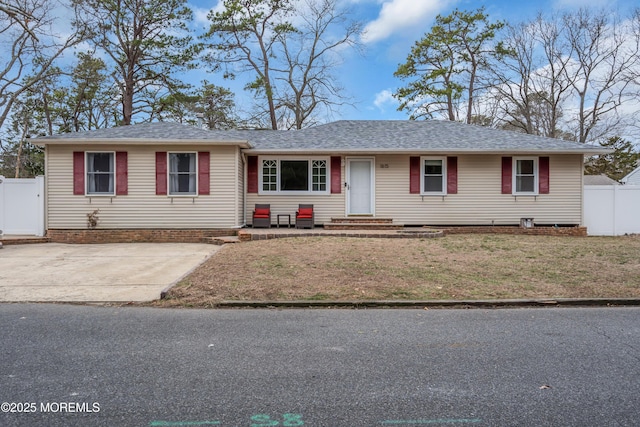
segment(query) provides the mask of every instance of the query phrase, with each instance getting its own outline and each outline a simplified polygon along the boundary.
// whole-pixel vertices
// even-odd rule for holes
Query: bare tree
[[[302,9],[297,15],[297,21],[301,22],[292,34],[280,33],[277,38],[280,50],[284,59],[281,64],[274,66],[275,79],[278,83],[276,98],[276,108],[282,110],[281,114],[289,127],[300,129],[317,123],[313,118],[321,112],[329,114],[335,106],[348,102],[344,89],[340,85],[334,71],[340,62],[339,50],[346,47],[359,49],[358,37],[362,31],[362,25],[358,22],[349,19],[350,12],[346,9],[339,9],[336,0],[304,0]]]
[[[44,111],[39,94],[43,89],[57,79],[57,75],[42,81],[25,91],[19,99],[15,102],[10,116],[7,121],[4,130],[5,139],[2,144],[1,168],[6,173],[11,169],[12,174],[15,178],[28,177],[44,172],[44,160],[43,151],[29,143],[31,137],[48,134]]]
[[[62,54],[85,39],[86,34],[83,27],[79,26],[77,19],[70,23],[71,27],[70,35],[65,38],[60,38],[53,33],[51,28],[55,23],[55,19],[52,14],[53,8],[61,6],[52,0],[17,0],[13,4],[0,3],[0,35],[0,41],[8,46],[0,58],[0,128],[2,128],[14,105],[21,95],[39,82],[60,71],[54,64]],[[71,15],[76,16],[73,8]]]
[[[571,59],[567,54],[568,46],[562,41],[562,26],[558,17],[546,21],[541,14],[534,21],[513,26],[508,26],[499,56],[501,64],[493,68],[495,83],[492,92],[500,107],[502,120],[509,127],[526,133],[558,138],[561,133],[562,106],[569,96],[572,84],[567,78],[566,69]]]
[[[255,79],[245,87],[251,90],[258,96],[264,96],[267,102],[270,125],[272,129],[278,129],[271,63],[275,56],[274,46],[279,36],[292,34],[295,30],[287,19],[293,11],[291,0],[223,0],[224,11],[209,14],[211,25],[204,38],[210,40],[212,51],[207,57],[208,62],[217,68],[221,62],[230,66],[240,65],[240,73],[249,71],[255,74]],[[234,77],[234,72],[226,71],[225,76]]]
[[[586,8],[577,11],[547,18],[541,15],[531,22],[508,28],[500,59],[502,67],[494,67],[496,82],[492,92],[500,107],[503,122],[506,126],[518,129],[524,132],[558,138],[568,138],[583,142],[593,142],[621,132],[626,124],[621,113],[621,107],[637,98],[639,92],[633,76],[640,66],[640,29],[637,11],[634,20],[621,21],[616,17],[603,11],[595,13]]]
[[[576,135],[579,142],[584,142],[598,140],[616,131],[621,123],[621,118],[618,112],[619,108],[633,97],[638,97],[638,92],[630,93],[629,89],[632,82],[628,77],[629,70],[636,70],[640,65],[640,37],[633,32],[629,22],[620,22],[616,17],[604,12],[594,13],[587,9],[581,9],[575,13],[567,14],[563,17],[567,42],[571,48],[572,66],[564,69],[567,79],[572,82],[573,93],[578,99]]]
[[[23,8],[23,4],[10,4],[4,1],[0,0],[0,12],[8,18],[13,21],[18,25],[34,39],[37,40],[38,38],[36,34],[29,27],[29,22],[36,19],[27,9]]]

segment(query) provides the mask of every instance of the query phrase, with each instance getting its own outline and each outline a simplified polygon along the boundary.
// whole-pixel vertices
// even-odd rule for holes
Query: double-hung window
[[[156,179],[156,195],[167,195],[171,197],[210,195],[210,163],[211,153],[207,151],[202,151],[198,152],[155,152]]]
[[[197,169],[197,153],[169,153],[169,195],[197,195],[197,184],[198,174]]]
[[[86,152],[86,195],[114,195],[115,187],[114,183],[115,169],[115,152]]]
[[[447,191],[446,182],[447,173],[446,169],[447,165],[446,158],[442,157],[422,157],[421,174],[422,178],[421,183],[421,193],[427,195],[445,195]]]
[[[262,193],[303,194],[325,194],[329,192],[328,181],[328,158],[323,158],[301,159],[297,158],[293,159],[261,158],[260,188]]]
[[[513,176],[515,185],[514,194],[537,194],[538,184],[538,158],[514,158]]]

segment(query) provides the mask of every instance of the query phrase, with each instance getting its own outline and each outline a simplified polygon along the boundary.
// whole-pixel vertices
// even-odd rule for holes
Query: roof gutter
[[[97,138],[93,139],[73,138],[53,138],[49,139],[43,138],[38,138],[30,141],[32,144],[40,146],[55,145],[78,145],[87,144],[96,145],[100,144],[111,145],[134,145],[138,146],[155,145],[197,145],[220,146],[227,146],[231,145],[246,149],[252,149],[253,145],[245,140],[221,140],[219,141],[203,139],[158,139],[124,138]]]
[[[288,154],[301,155],[301,154],[310,155],[352,154],[357,155],[408,154],[413,154],[417,155],[426,154],[473,154],[477,155],[486,154],[499,154],[538,155],[542,153],[549,154],[582,154],[586,156],[611,153],[615,150],[594,147],[593,149],[583,150],[570,150],[566,149],[554,150],[532,149],[490,150],[447,149],[446,148],[429,150],[409,149],[341,149],[337,148],[332,150],[322,149],[260,149],[252,148],[243,150],[246,154],[255,155],[284,155]]]

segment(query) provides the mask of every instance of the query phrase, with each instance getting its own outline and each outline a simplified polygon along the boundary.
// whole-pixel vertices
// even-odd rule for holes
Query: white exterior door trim
[[[346,206],[346,215],[375,215],[375,158],[371,157],[346,157],[346,197],[347,201]],[[354,208],[352,208],[352,201],[358,195],[352,189],[351,183],[352,179],[351,172],[352,174],[352,162],[368,162],[370,172],[368,176],[369,191],[370,195],[369,206],[368,212],[354,212]],[[360,177],[367,179],[364,175]]]

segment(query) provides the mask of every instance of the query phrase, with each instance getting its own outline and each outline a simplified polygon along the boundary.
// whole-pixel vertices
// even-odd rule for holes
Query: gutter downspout
[[[247,162],[246,159],[246,155],[244,151],[240,148],[241,157],[243,168],[243,181],[242,204],[243,214],[242,216],[243,220],[243,224],[238,228],[246,228],[247,226],[246,216],[247,208],[246,210],[247,192],[247,187],[246,166]]]

